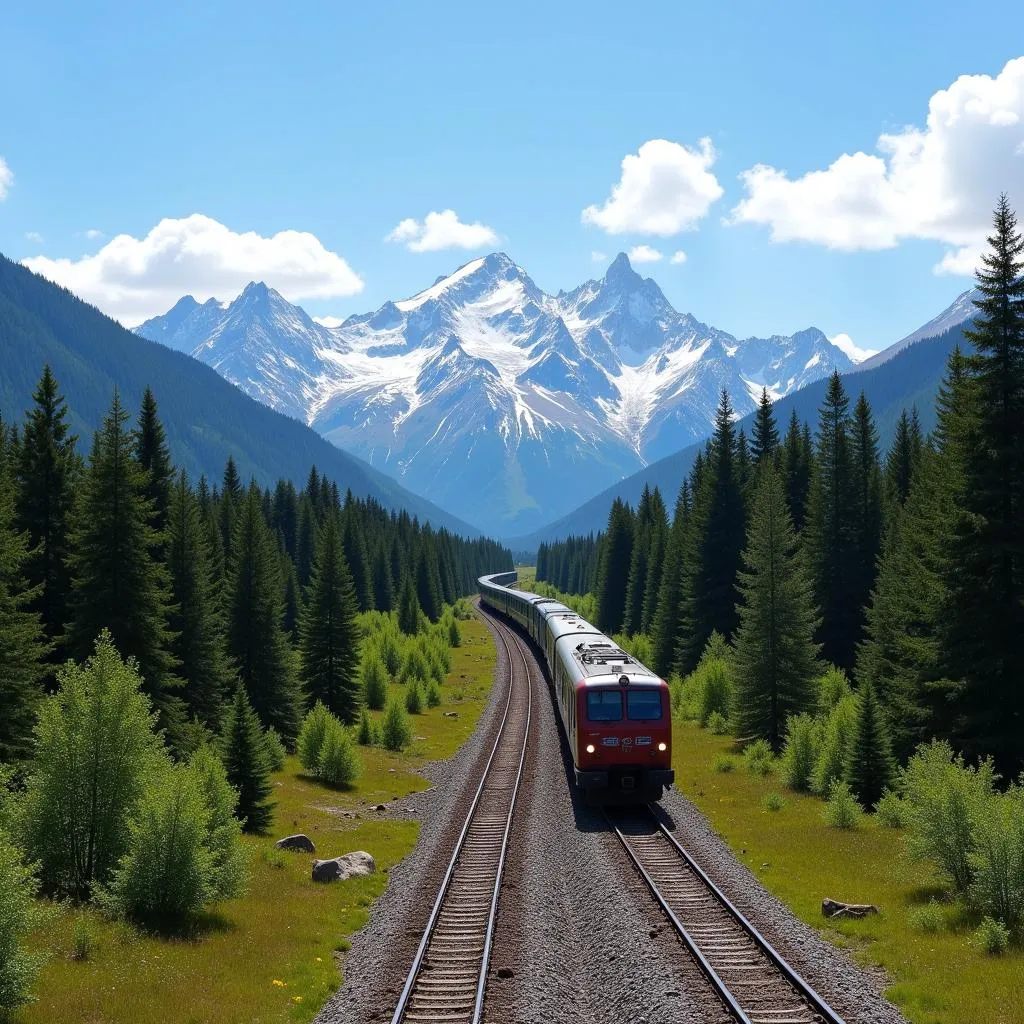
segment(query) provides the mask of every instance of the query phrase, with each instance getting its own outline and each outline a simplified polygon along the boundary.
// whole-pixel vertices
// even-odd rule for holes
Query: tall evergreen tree
[[[873,687],[869,680],[861,688],[859,693],[855,735],[851,749],[848,773],[853,794],[864,807],[873,809],[892,782],[895,773],[884,716]]]
[[[204,527],[198,501],[189,486],[185,471],[180,471],[170,494],[168,530],[168,553],[173,601],[170,624],[176,636],[171,650],[179,662],[178,673],[184,681],[183,695],[188,713],[213,729],[218,728],[232,678],[224,643],[224,624],[221,607],[215,592],[209,548],[209,533]]]
[[[1024,766],[1024,678],[1021,667],[1024,663],[1024,275],[1024,242],[1005,194],[995,209],[992,234],[976,277],[981,297],[974,329],[965,332],[974,349],[967,362],[975,408],[966,464],[966,513],[957,524],[953,548],[947,661],[953,676],[964,681],[958,704],[962,717],[959,738],[969,755],[993,754],[1004,775],[1014,777]]]
[[[616,497],[612,505],[598,569],[596,589],[596,614],[598,627],[608,634],[620,632],[623,627],[626,609],[626,594],[632,558],[633,538],[633,516],[628,506]]]
[[[851,597],[856,613],[856,630],[855,643],[861,640],[865,615],[877,574],[877,565],[881,548],[882,512],[881,474],[878,452],[878,439],[872,412],[863,391],[856,404],[851,432],[851,457],[854,510],[854,542],[856,546],[855,576],[851,583]]]
[[[145,685],[164,726],[174,729],[179,721],[181,680],[174,675],[176,662],[171,649],[176,638],[169,626],[171,598],[169,576],[165,565],[151,556],[156,544],[153,504],[145,494],[146,476],[133,453],[132,437],[126,428],[128,416],[116,392],[109,412],[96,436],[76,513],[72,560],[73,578],[72,615],[68,633],[69,654],[80,659],[88,658],[101,631],[107,627],[120,654],[136,659]]]
[[[68,619],[71,578],[69,562],[71,525],[75,487],[81,471],[80,460],[75,451],[76,437],[68,430],[66,405],[50,367],[46,366],[33,396],[34,405],[27,415],[14,464],[17,481],[17,527],[27,534],[28,557],[24,569],[29,585],[40,589],[30,606],[39,612],[46,635],[55,643],[58,660],[63,651],[61,642]]]
[[[622,628],[628,634],[634,634],[642,631],[643,607],[650,564],[652,538],[655,516],[650,488],[645,484],[635,517],[630,565],[627,579],[625,608]]]
[[[653,492],[651,500],[651,522],[648,546],[649,550],[646,589],[644,594],[640,627],[640,633],[649,634],[653,626],[664,569],[665,554],[668,541],[669,524],[664,502],[657,486]]]
[[[911,430],[911,421],[907,411],[903,410],[898,420],[894,439],[886,458],[885,473],[886,498],[891,502],[903,506],[909,493],[914,471],[920,455],[920,447],[914,443]]]
[[[760,464],[766,459],[775,455],[779,448],[780,438],[767,388],[762,388],[762,394],[756,414],[752,430],[751,457],[756,464]]]
[[[813,475],[808,506],[807,543],[817,605],[822,616],[819,635],[825,659],[847,670],[853,665],[855,646],[859,637],[860,612],[855,584],[857,578],[856,509],[853,493],[853,463],[850,439],[851,424],[848,412],[848,399],[838,372],[833,372],[820,416],[817,438],[817,464]]]
[[[301,699],[295,672],[294,659],[282,627],[283,607],[278,557],[262,513],[259,490],[254,487],[249,490],[239,513],[236,529],[236,549],[231,581],[232,602],[228,627],[228,648],[253,707],[265,727],[273,726],[288,745],[292,744],[299,731]]]
[[[736,635],[734,660],[737,683],[735,710],[740,736],[763,736],[776,751],[781,748],[788,716],[808,710],[813,700],[817,647],[813,639],[815,627],[811,586],[797,546],[781,478],[769,461],[761,469],[743,561],[746,570],[739,572],[740,625]]]
[[[221,745],[222,758],[229,783],[238,793],[236,814],[243,822],[243,831],[255,834],[265,834],[272,820],[274,805],[270,799],[272,791],[271,774],[260,720],[249,701],[244,688],[240,684],[236,689],[233,701],[229,704],[223,727]]]
[[[301,673],[308,703],[320,701],[335,715],[347,724],[352,724],[358,717],[361,701],[361,684],[359,672],[360,631],[356,618],[358,608],[354,586],[345,559],[336,516],[328,515],[322,529],[312,576],[309,599],[300,624]]]
[[[671,528],[668,535],[662,574],[652,625],[653,669],[663,677],[667,677],[672,668],[677,648],[683,589],[683,563],[684,537],[687,530],[690,507],[689,482],[684,480],[678,495]]]
[[[383,544],[378,544],[375,549],[372,562],[373,604],[378,611],[389,612],[394,608],[394,585],[391,574],[389,560]]]
[[[415,586],[410,575],[406,574],[403,579],[400,591],[398,607],[398,621],[401,632],[411,636],[416,634],[419,630],[421,610],[418,599]]]
[[[143,492],[150,502],[154,511],[151,524],[158,535],[158,551],[162,554],[163,546],[162,542],[168,519],[173,473],[170,455],[163,426],[159,419],[156,400],[151,389],[147,387],[144,394],[138,427],[135,433],[136,457],[146,475]]]
[[[23,575],[27,558],[27,536],[14,527],[14,489],[6,459],[0,458],[0,764],[22,758],[30,752],[37,705],[42,694],[43,660],[47,652],[39,614],[28,607],[42,587],[29,588]],[[7,447],[7,430],[0,422],[0,452]]]
[[[374,608],[372,583],[369,559],[364,535],[355,518],[350,494],[342,516],[341,536],[344,557],[351,576],[360,611],[368,611]]]
[[[785,467],[787,500],[794,527],[798,532],[802,532],[806,522],[806,512],[809,493],[811,473],[811,456],[810,447],[805,438],[795,408],[792,413],[783,448],[783,458]]]

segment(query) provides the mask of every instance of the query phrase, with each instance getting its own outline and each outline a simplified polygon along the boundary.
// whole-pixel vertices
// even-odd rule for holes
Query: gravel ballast
[[[571,771],[545,677],[533,658],[529,658],[534,684],[534,722],[506,865],[483,1019],[491,1024],[602,1024],[623,1021],[675,1024],[719,1024],[730,1019],[697,966],[678,940],[599,811],[587,806],[569,782]],[[491,746],[507,695],[508,672],[503,644],[497,641],[496,683],[476,731],[453,759],[424,768],[433,788],[390,806],[410,809],[422,823],[420,839],[412,854],[393,868],[386,891],[375,904],[368,925],[354,936],[344,966],[345,981],[317,1018],[325,1024],[389,1021]],[[849,1024],[900,1024],[904,1018],[880,995],[883,979],[858,967],[845,952],[830,945],[767,892],[710,827],[701,812],[676,790],[662,800],[665,819],[696,860],[760,931]]]

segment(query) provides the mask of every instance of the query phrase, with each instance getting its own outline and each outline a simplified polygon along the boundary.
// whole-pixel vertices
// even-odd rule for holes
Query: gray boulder
[[[315,854],[315,846],[308,836],[301,834],[297,834],[283,838],[275,843],[276,848],[280,849],[297,850]]]
[[[364,851],[355,851],[339,857],[331,859],[314,861],[312,869],[312,881],[323,882],[343,881],[353,876],[374,874],[376,869],[374,858],[368,853]]]

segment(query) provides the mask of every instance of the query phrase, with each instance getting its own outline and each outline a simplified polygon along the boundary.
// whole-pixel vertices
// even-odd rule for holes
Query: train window
[[[622,717],[622,700],[621,693],[617,690],[592,690],[587,693],[587,718],[593,722],[620,721]]]
[[[660,690],[648,690],[634,689],[627,691],[627,716],[630,720],[641,721],[660,720],[662,716],[662,704]]]

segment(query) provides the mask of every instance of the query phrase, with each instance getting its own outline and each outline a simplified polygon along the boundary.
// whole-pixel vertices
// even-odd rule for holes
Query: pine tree
[[[855,736],[850,754],[848,776],[852,791],[861,805],[873,810],[885,790],[892,784],[894,770],[884,716],[873,687],[868,681],[861,688],[859,693]]]
[[[740,625],[736,635],[734,662],[736,677],[735,713],[740,735],[764,737],[776,751],[781,750],[787,717],[807,711],[813,702],[817,647],[813,640],[815,622],[810,585],[796,542],[782,481],[770,461],[761,470],[743,562],[746,570],[739,572]]]
[[[234,556],[234,547],[233,543],[236,517],[240,506],[244,498],[244,492],[233,456],[229,456],[225,467],[220,504],[220,525],[225,562],[228,567],[232,564]]]
[[[669,529],[665,505],[657,486],[653,491],[651,503],[651,522],[646,589],[644,595],[640,627],[640,633],[649,634],[653,627],[664,568]]]
[[[372,579],[364,534],[355,518],[350,493],[342,518],[341,536],[345,561],[351,577],[359,611],[368,611],[374,608]]]
[[[294,564],[282,550],[279,554],[280,560],[280,572],[283,588],[282,596],[283,606],[283,615],[282,626],[291,644],[297,644],[299,633],[299,626],[304,608],[304,604],[302,592]]]
[[[228,627],[228,649],[253,707],[265,727],[273,726],[288,746],[293,743],[299,728],[301,698],[294,669],[293,655],[282,628],[283,608],[278,557],[264,519],[258,490],[251,487],[240,510],[236,527],[236,550],[231,580],[232,601]]]
[[[171,628],[177,635],[171,650],[179,662],[179,675],[185,682],[183,694],[188,712],[209,727],[218,728],[232,676],[224,645],[224,625],[221,608],[215,593],[209,549],[209,535],[203,524],[198,501],[189,486],[185,472],[181,470],[170,493],[168,532],[169,563],[174,604],[170,619]]]
[[[1013,778],[1024,765],[1024,751],[1019,740],[1024,731],[1024,684],[1020,670],[1024,662],[1024,275],[1024,240],[1017,229],[1016,218],[1004,194],[995,209],[993,231],[977,277],[981,297],[974,329],[965,332],[975,351],[967,360],[974,406],[973,429],[969,435],[966,468],[966,513],[956,525],[949,579],[951,595],[946,654],[951,674],[964,682],[957,705],[962,717],[958,737],[968,755],[993,754],[1000,771]]]
[[[599,567],[596,589],[596,625],[608,635],[622,631],[626,610],[626,593],[632,559],[633,535],[633,516],[628,506],[617,497],[612,504]]]
[[[424,536],[416,563],[416,593],[419,604],[423,611],[432,622],[436,622],[440,617],[442,609],[441,591],[437,559],[432,537]]]
[[[310,588],[309,600],[300,624],[300,644],[303,682],[308,701],[322,701],[331,712],[348,725],[357,719],[361,702],[361,685],[359,673],[360,631],[356,618],[357,602],[354,587],[345,561],[336,516],[328,515],[321,533]]]
[[[676,502],[672,525],[668,535],[662,575],[652,625],[653,669],[663,677],[667,677],[672,667],[677,647],[683,588],[683,566],[682,559],[685,533],[690,510],[689,482],[684,480]]]
[[[623,624],[623,630],[628,634],[634,634],[643,631],[643,606],[650,564],[652,533],[654,529],[655,512],[649,486],[645,485],[635,516],[630,566],[628,576]]]
[[[855,408],[851,436],[851,453],[854,512],[853,534],[856,547],[855,576],[851,583],[851,599],[856,613],[856,627],[855,643],[861,639],[865,614],[875,582],[881,546],[882,516],[881,474],[878,453],[878,440],[872,412],[863,391]]]
[[[0,764],[24,758],[31,750],[36,708],[42,694],[43,660],[48,651],[43,635],[39,613],[29,608],[34,599],[38,598],[41,585],[31,590],[26,583],[23,572],[27,559],[27,536],[14,528],[14,490],[7,465],[0,462]],[[7,429],[0,422],[0,451],[7,446]]]
[[[854,582],[857,578],[856,505],[853,499],[853,463],[850,439],[851,422],[848,413],[848,399],[838,373],[834,371],[820,415],[817,442],[817,465],[813,475],[808,506],[807,543],[816,601],[822,617],[819,637],[823,646],[823,658],[845,670],[852,666],[856,644],[859,638],[860,609]]]
[[[412,636],[419,631],[421,610],[414,585],[410,575],[406,574],[403,580],[400,592],[398,611],[398,623],[401,633]]]
[[[907,411],[903,410],[899,418],[894,439],[886,458],[885,475],[886,496],[889,501],[903,506],[909,493],[914,471],[920,456],[919,444],[916,452],[911,430],[911,421]]]
[[[755,464],[759,464],[776,454],[779,448],[779,434],[767,388],[762,388],[762,394],[756,414],[752,430],[751,456]]]
[[[163,426],[158,417],[157,404],[151,389],[147,387],[144,394],[138,427],[135,433],[135,452],[137,460],[146,474],[146,480],[143,493],[150,502],[154,511],[151,524],[157,535],[158,552],[162,554],[162,540],[167,524],[173,475],[172,466]]]
[[[783,452],[786,475],[786,486],[787,500],[794,527],[798,532],[802,532],[806,522],[806,514],[811,475],[810,446],[802,432],[795,408],[792,413],[784,444]]]
[[[171,598],[169,576],[165,565],[152,559],[156,536],[151,524],[155,510],[145,494],[146,476],[133,454],[132,438],[126,429],[127,415],[116,392],[111,407],[95,440],[76,515],[72,560],[73,578],[72,616],[68,634],[68,647],[72,657],[87,658],[102,630],[108,629],[120,654],[136,659],[147,690],[161,717],[161,725],[173,729],[179,724],[180,698],[174,694],[182,682],[173,674],[177,663],[171,651],[176,638],[169,626]]]
[[[29,586],[40,588],[30,607],[39,612],[46,635],[56,643],[55,652],[59,661],[63,651],[62,640],[69,616],[71,577],[69,561],[70,549],[70,530],[74,500],[74,489],[81,472],[80,460],[75,451],[76,438],[68,430],[66,404],[48,364],[33,395],[34,406],[27,416],[14,465],[18,485],[16,497],[17,528],[27,534],[28,557],[24,570]]]
[[[260,721],[249,701],[243,688],[240,684],[236,689],[234,699],[228,707],[222,732],[221,753],[229,784],[238,792],[236,815],[244,822],[243,831],[259,835],[266,832],[273,817],[272,786]]]
[[[394,606],[394,583],[391,576],[389,560],[383,544],[378,544],[375,550],[372,562],[373,605],[378,611],[391,612]]]

